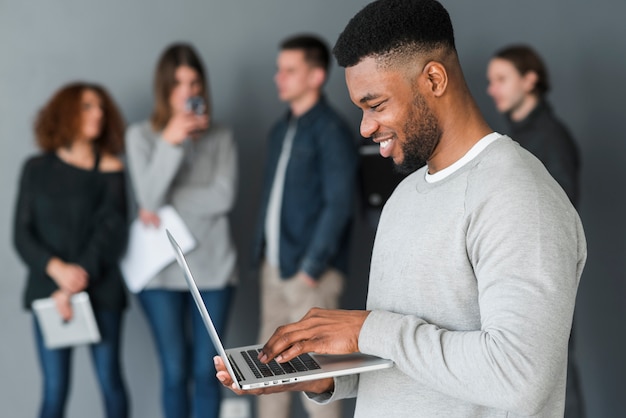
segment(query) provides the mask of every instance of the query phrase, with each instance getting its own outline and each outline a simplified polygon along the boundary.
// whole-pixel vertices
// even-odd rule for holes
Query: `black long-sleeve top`
[[[78,264],[89,273],[88,291],[94,309],[121,310],[126,306],[126,296],[118,261],[125,249],[127,237],[125,180],[123,172],[99,172],[96,164],[93,170],[84,170],[64,162],[54,153],[47,153],[30,158],[24,165],[21,177],[14,223],[14,243],[18,253],[28,268],[28,276],[23,298],[24,308],[29,309],[33,300],[50,296],[58,287],[51,277],[46,274],[46,267],[50,259],[55,256],[66,262]]]
[[[511,137],[540,160],[549,172],[564,190],[573,204],[577,206],[579,195],[579,177],[580,159],[577,146],[568,130],[555,116],[550,106],[545,100],[541,100],[524,120],[516,122],[508,118],[511,130]]]

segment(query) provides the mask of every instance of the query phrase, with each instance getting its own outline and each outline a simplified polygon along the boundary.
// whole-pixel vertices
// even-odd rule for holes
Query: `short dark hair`
[[[182,66],[186,66],[193,69],[198,73],[202,86],[202,90],[201,95],[204,97],[209,115],[211,111],[211,104],[208,94],[209,90],[207,78],[205,75],[205,70],[199,55],[191,44],[185,43],[175,43],[168,46],[161,55],[157,64],[154,79],[154,96],[155,102],[151,120],[152,127],[156,132],[164,129],[172,115],[172,111],[169,100],[172,91],[176,84],[175,74],[177,69]]]
[[[418,53],[428,53],[442,48],[451,51],[456,51],[452,24],[448,12],[440,3],[434,0],[378,0],[369,4],[353,17],[339,37],[333,50],[335,56],[340,66],[345,67],[354,66],[367,57],[401,57]]]
[[[532,92],[542,97],[550,91],[550,85],[548,71],[543,61],[537,52],[527,45],[513,45],[504,48],[498,51],[494,54],[494,58],[503,59],[512,63],[513,65],[522,76],[533,70],[537,75],[537,81]]]
[[[327,73],[329,72],[330,62],[330,53],[328,45],[320,38],[314,35],[305,34],[301,34],[290,37],[284,40],[280,45],[280,50],[302,50],[304,53],[304,59],[310,66],[323,69]]]
[[[34,124],[34,128],[37,144],[43,151],[51,152],[63,147],[69,147],[79,134],[82,128],[81,102],[83,93],[88,90],[96,93],[102,101],[103,123],[100,135],[95,139],[94,144],[98,151],[113,154],[117,154],[123,151],[124,120],[115,102],[105,88],[98,84],[83,82],[74,82],[61,87],[49,100],[39,112]]]

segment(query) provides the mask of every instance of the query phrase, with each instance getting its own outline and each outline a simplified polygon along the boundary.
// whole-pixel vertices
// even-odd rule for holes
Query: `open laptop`
[[[166,230],[167,235],[174,249],[178,263],[181,267],[194,300],[214,345],[233,380],[240,389],[247,390],[264,387],[359,373],[392,367],[393,361],[359,353],[345,355],[321,355],[313,353],[304,354],[286,363],[278,363],[273,361],[266,365],[259,362],[257,356],[263,345],[253,345],[225,350],[209,315],[182,251],[170,232]]]

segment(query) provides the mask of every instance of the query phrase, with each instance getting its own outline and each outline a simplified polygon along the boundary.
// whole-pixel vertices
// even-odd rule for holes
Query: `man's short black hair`
[[[426,53],[441,49],[448,51],[455,51],[453,28],[448,12],[440,3],[434,0],[377,0],[366,6],[352,18],[336,42],[333,52],[340,66],[345,67],[354,66],[367,57],[383,58],[387,57],[400,57],[417,53]]]
[[[311,67],[322,68],[327,74],[329,70],[330,60],[330,54],[328,45],[323,40],[316,36],[307,34],[302,34],[293,36],[283,41],[280,46],[280,50],[303,50],[305,60]]]

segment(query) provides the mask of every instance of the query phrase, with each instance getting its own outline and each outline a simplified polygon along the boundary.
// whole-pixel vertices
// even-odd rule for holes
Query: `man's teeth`
[[[380,142],[380,148],[383,149],[387,148],[391,143],[394,140],[390,139],[385,141]]]

